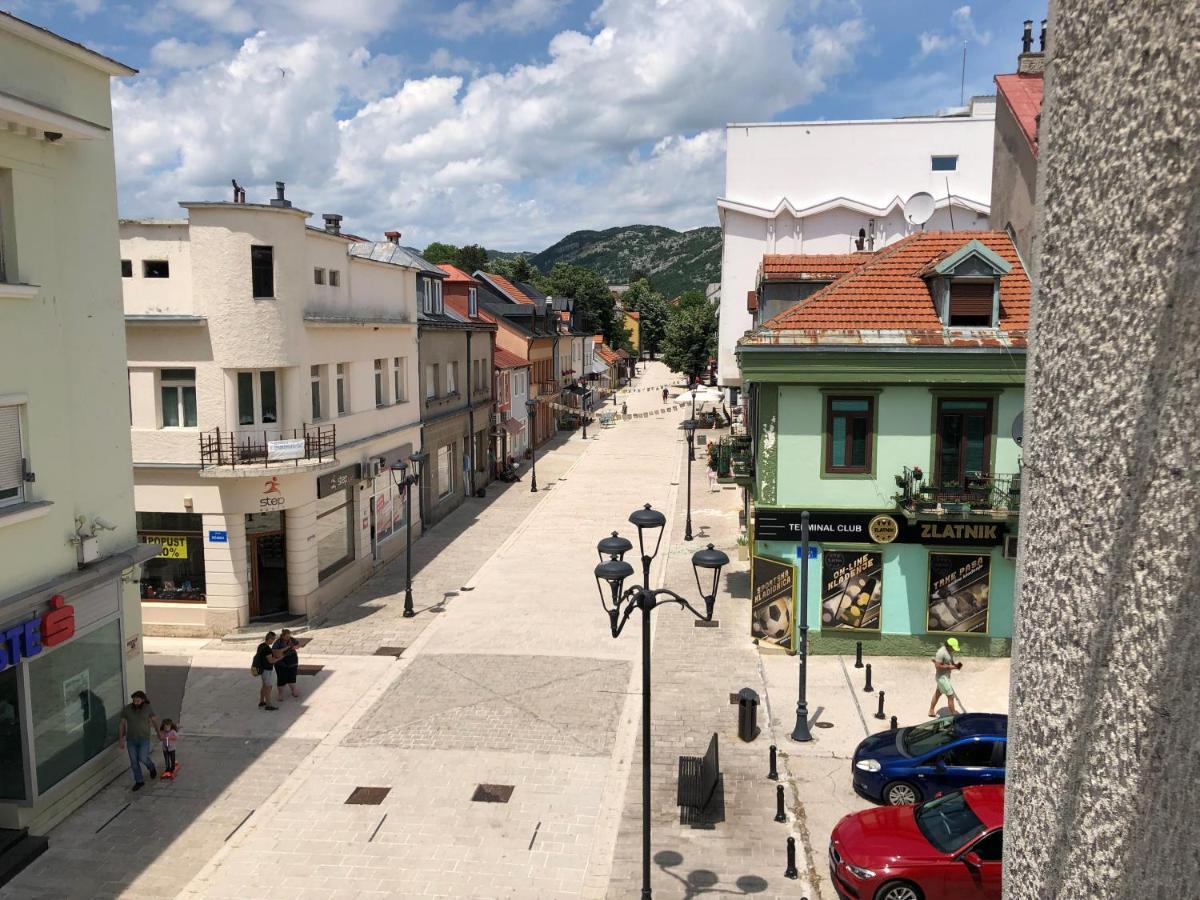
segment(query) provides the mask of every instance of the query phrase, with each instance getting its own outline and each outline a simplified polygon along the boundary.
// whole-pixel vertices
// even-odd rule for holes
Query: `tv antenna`
[[[931,218],[935,209],[935,201],[933,196],[927,192],[922,191],[912,195],[904,204],[904,217],[910,224],[923,227]]]

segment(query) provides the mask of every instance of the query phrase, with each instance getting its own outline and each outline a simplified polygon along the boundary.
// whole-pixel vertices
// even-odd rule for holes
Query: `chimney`
[[[384,237],[389,243],[398,244],[402,234],[400,231],[391,230],[384,232]]]
[[[1041,75],[1045,68],[1045,60],[1046,20],[1042,20],[1042,25],[1039,41],[1039,48],[1036,52],[1032,50],[1033,45],[1032,20],[1025,20],[1022,41],[1022,51],[1018,58],[1018,74],[1029,75]]]
[[[324,221],[324,228],[327,233],[333,235],[340,235],[341,222],[343,218],[340,214],[321,214]]]
[[[238,204],[243,204],[246,202],[245,197],[245,190],[237,183],[236,179],[231,179],[233,190],[233,203]]]
[[[270,206],[280,208],[289,208],[293,205],[285,197],[285,183],[281,181],[275,182],[276,190],[276,198],[270,200]]]

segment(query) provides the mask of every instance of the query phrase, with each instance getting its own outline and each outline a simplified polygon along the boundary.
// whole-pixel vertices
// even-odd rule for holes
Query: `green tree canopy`
[[[420,253],[424,258],[435,265],[447,263],[457,265],[459,248],[454,245],[441,242],[432,242]]]
[[[710,358],[715,354],[717,343],[717,321],[712,305],[700,291],[689,291],[682,295],[673,307],[666,327],[663,345],[663,360],[673,370],[687,375],[691,378],[701,375],[707,370]]]
[[[664,297],[653,289],[649,280],[643,278],[634,282],[621,298],[627,310],[638,312],[640,321],[641,350],[653,354],[661,352],[666,330],[670,309]]]
[[[515,257],[507,258],[492,258],[488,263],[488,267],[481,267],[487,271],[496,273],[512,281],[529,282],[535,282],[541,274],[524,253]]]
[[[616,311],[614,302],[605,280],[597,273],[587,268],[560,263],[555,265],[550,274],[536,280],[537,287],[546,294],[555,298],[570,298],[575,300],[576,318],[582,331],[594,334],[603,334],[606,342],[613,347],[628,346],[628,333]]]
[[[478,270],[487,270],[489,258],[486,250],[478,244],[471,244],[458,248],[457,257],[453,264],[470,275]]]

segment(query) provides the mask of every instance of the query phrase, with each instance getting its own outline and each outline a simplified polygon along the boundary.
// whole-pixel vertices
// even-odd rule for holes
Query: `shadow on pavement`
[[[768,880],[756,875],[744,875],[737,878],[732,887],[722,886],[720,876],[711,870],[703,869],[696,869],[684,875],[671,870],[681,865],[685,859],[679,852],[671,850],[663,850],[654,855],[653,860],[660,870],[679,883],[684,890],[683,900],[690,900],[699,896],[721,894],[735,896],[742,896],[763,893],[770,886]]]

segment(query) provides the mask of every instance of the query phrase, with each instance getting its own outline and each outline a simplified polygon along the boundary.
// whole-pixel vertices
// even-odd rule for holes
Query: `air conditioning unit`
[[[1005,534],[1003,541],[1003,558],[1016,560],[1018,549],[1018,534]]]
[[[384,467],[384,459],[380,457],[376,457],[368,459],[368,468],[371,479],[379,476],[383,473]]]

